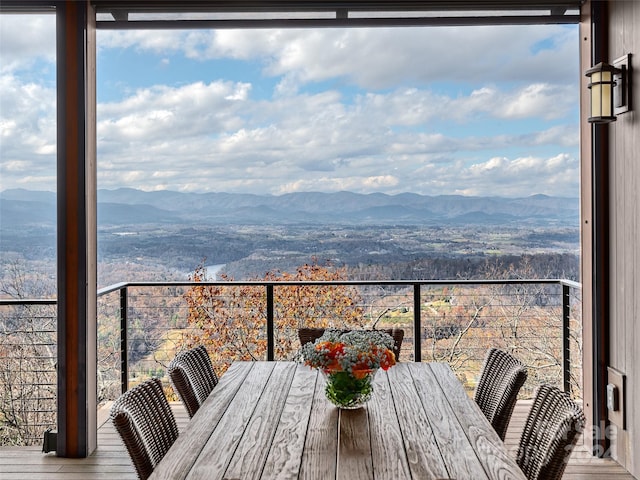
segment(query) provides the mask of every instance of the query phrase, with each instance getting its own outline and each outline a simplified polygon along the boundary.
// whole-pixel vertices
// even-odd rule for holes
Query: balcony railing
[[[152,376],[165,377],[166,367],[177,351],[193,343],[209,343],[215,367],[220,374],[234,359],[282,360],[295,358],[297,350],[297,327],[313,325],[358,328],[402,328],[405,332],[401,361],[448,361],[469,391],[473,390],[486,349],[494,345],[512,351],[529,365],[529,378],[522,394],[527,397],[540,382],[556,384],[577,397],[581,397],[581,289],[578,283],[562,280],[527,280],[267,282],[132,282],[113,285],[98,292],[98,394],[100,402],[112,400],[132,385]],[[40,444],[45,428],[56,428],[56,300],[0,300],[0,391],[4,391],[0,406],[0,431],[3,444]]]
[[[0,445],[24,445],[37,444],[42,441],[43,433],[47,428],[55,428],[56,408],[57,317],[56,300],[38,299],[0,300]]]

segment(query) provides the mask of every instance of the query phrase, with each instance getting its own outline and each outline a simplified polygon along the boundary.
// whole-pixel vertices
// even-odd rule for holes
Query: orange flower
[[[341,371],[342,367],[338,360],[334,358],[335,359],[331,359],[331,362],[327,364],[326,368],[325,366],[326,371],[330,372],[334,372]]]
[[[305,363],[311,367],[321,369],[326,373],[348,372],[358,379],[362,379],[373,370],[380,367],[386,370],[395,364],[396,360],[391,347],[393,340],[388,334],[377,332],[356,331],[344,332],[332,330],[326,330],[322,337],[312,344],[303,345],[302,349]]]
[[[393,351],[387,349],[384,353],[384,355],[382,359],[381,358],[381,363],[380,365],[383,370],[387,370],[391,367],[396,364],[396,362],[395,355]]]
[[[356,365],[353,368],[352,374],[354,378],[359,380],[365,378],[372,370],[366,366],[364,368],[361,366]]]
[[[330,350],[331,348],[332,343],[328,341],[324,341],[324,342],[317,343],[315,346],[315,350],[318,351],[326,350]]]

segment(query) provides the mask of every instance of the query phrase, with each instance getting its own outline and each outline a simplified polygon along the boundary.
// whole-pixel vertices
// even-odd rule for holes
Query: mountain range
[[[455,195],[428,196],[409,193],[390,195],[380,193],[360,194],[349,192],[323,193],[316,192],[292,193],[279,196],[223,193],[190,193],[171,191],[158,191],[148,192],[127,188],[112,190],[98,190],[98,222],[100,226],[143,224],[176,224],[281,225],[302,224],[393,225],[462,225],[466,224],[501,225],[552,225],[577,227],[579,220],[579,199],[538,195],[516,198],[494,197],[475,197]],[[9,189],[0,192],[0,224],[2,228],[55,224],[56,195],[52,192]]]

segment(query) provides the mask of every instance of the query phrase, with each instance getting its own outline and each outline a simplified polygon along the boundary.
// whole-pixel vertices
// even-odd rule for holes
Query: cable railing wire
[[[521,280],[346,281],[278,282],[255,281],[239,282],[134,282],[114,284],[98,292],[98,396],[100,402],[112,400],[125,390],[151,376],[166,378],[166,366],[178,350],[185,347],[184,339],[191,335],[197,338],[199,329],[188,321],[190,310],[185,298],[195,288],[212,288],[227,295],[216,296],[217,301],[237,304],[231,309],[238,318],[224,319],[232,329],[243,317],[262,322],[251,341],[266,346],[257,359],[276,360],[295,358],[296,350],[283,350],[283,345],[291,345],[296,333],[293,328],[282,326],[290,313],[281,310],[281,296],[313,293],[313,288],[348,288],[357,290],[359,303],[355,306],[363,317],[363,323],[381,328],[393,326],[405,329],[401,360],[406,361],[449,361],[468,390],[472,390],[486,349],[498,343],[531,360],[531,385],[523,389],[524,396],[531,392],[536,381],[552,381],[579,397],[581,393],[580,322],[581,299],[579,283],[553,279]],[[2,444],[40,444],[43,430],[56,427],[56,321],[55,313],[48,315],[39,309],[56,307],[53,299],[0,299],[0,369],[0,382],[12,381],[13,399],[3,397],[0,418],[23,416],[30,420],[10,431],[0,428]],[[334,325],[338,319],[311,307],[300,314],[305,322]],[[261,300],[245,308],[234,290],[245,288]],[[24,404],[31,411],[18,415],[6,403]],[[211,358],[217,370],[224,371],[229,359]],[[20,350],[23,365],[13,362],[10,352]],[[517,343],[511,336],[516,331]]]

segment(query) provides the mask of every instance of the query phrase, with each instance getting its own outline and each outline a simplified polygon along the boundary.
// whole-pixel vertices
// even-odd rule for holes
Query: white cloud
[[[40,188],[55,189],[56,118],[55,111],[55,89],[29,82],[24,83],[16,76],[10,74],[0,75],[0,136],[1,142],[0,155],[0,188],[12,188],[13,182],[18,182],[23,186],[36,185]]]
[[[575,95],[572,95],[572,89],[568,87],[560,88],[546,84],[535,84],[526,86],[508,101],[503,114],[504,118],[524,118],[534,116],[538,116],[547,119],[559,118],[565,116],[575,104]]]
[[[178,87],[159,86],[141,90],[119,102],[98,105],[99,175],[101,188],[114,188],[124,185],[150,190],[162,188],[230,191],[250,187],[257,193],[282,193],[304,189],[339,190],[438,193],[456,191],[477,192],[481,186],[460,188],[455,182],[478,179],[480,171],[494,180],[486,180],[488,193],[496,193],[495,183],[499,183],[504,174],[532,177],[526,158],[510,162],[498,158],[464,168],[465,174],[450,176],[451,162],[467,163],[481,152],[516,146],[533,148],[554,143],[565,143],[572,130],[563,126],[528,135],[469,136],[456,138],[437,131],[412,130],[440,113],[445,118],[450,109],[442,108],[443,101],[434,102],[432,93],[403,89],[386,94],[361,96],[354,104],[345,104],[340,93],[331,91],[265,101],[252,99],[249,85],[230,82],[195,83]],[[475,92],[468,97],[456,99],[458,108],[472,115],[473,110],[482,110]],[[44,151],[56,137],[52,128],[47,135],[39,137],[32,151]],[[3,171],[7,172],[15,164],[3,162]],[[39,96],[23,97],[38,102]],[[437,182],[423,179],[438,176]],[[33,108],[32,103],[24,106],[27,111]]]
[[[542,26],[524,26],[352,29],[284,30],[228,30],[188,32],[170,31],[99,31],[99,45],[103,48],[133,48],[154,53],[182,51],[188,58],[203,60],[221,58],[261,61],[267,75],[286,78],[289,87],[298,83],[317,82],[339,77],[367,89],[388,88],[402,81],[422,83],[439,82],[487,82],[498,81],[568,84],[577,80],[578,36],[574,27],[554,25]],[[539,46],[546,43],[551,44],[548,49]]]
[[[511,90],[494,87],[484,87],[473,91],[469,97],[462,97],[451,101],[444,105],[446,109],[454,114],[461,122],[466,118],[471,118],[482,113],[487,113],[497,118],[518,119],[537,117],[547,120],[551,120],[565,117],[576,108],[578,97],[576,88],[571,86],[557,86],[537,83],[527,85]]]
[[[577,124],[565,124],[563,125],[555,126],[539,132],[535,132],[527,136],[530,140],[526,144],[537,145],[558,145],[562,147],[570,147],[577,148],[579,144],[579,132]]]
[[[38,58],[51,63],[55,62],[56,52],[56,35],[55,30],[56,20],[55,15],[26,15],[2,14],[0,18],[0,73],[5,74],[19,70],[30,69]]]
[[[170,85],[158,83],[142,88],[127,84],[127,74],[103,73],[99,81],[123,82],[125,94],[98,105],[99,187],[271,193],[311,190],[375,192],[458,193],[480,195],[577,194],[577,105],[577,44],[576,31],[559,26],[529,27],[317,30],[309,33],[297,30],[147,31],[98,31],[99,55],[117,55],[121,48],[169,71],[194,58],[198,73],[190,71]],[[37,49],[38,35],[19,46],[25,58],[2,49],[2,66],[8,57],[14,70],[0,76],[0,120],[2,144],[2,189],[27,183],[33,188],[55,187],[55,92],[53,87],[20,75],[17,69],[33,65],[36,58],[50,59],[49,47]],[[207,60],[219,58],[258,62],[264,75],[272,76],[275,90],[261,93],[258,75],[249,80],[225,79],[221,72],[211,72]],[[323,81],[330,85],[316,88],[313,83]]]
[[[533,192],[559,196],[575,196],[579,182],[579,162],[577,158],[568,154],[561,154],[551,157],[523,157],[511,159],[506,157],[495,157],[483,162],[459,169],[456,173],[457,183],[456,193],[467,195],[485,195],[524,196]],[[440,180],[447,181],[447,172],[438,172]]]
[[[356,176],[336,177],[328,177],[324,176],[313,179],[309,179],[297,180],[283,185],[274,193],[279,195],[283,194],[296,192],[315,191],[337,192],[342,191],[358,191],[362,193],[372,193],[386,190],[390,187],[396,187],[399,183],[399,179],[391,175],[382,175],[380,176],[366,176],[360,177]]]
[[[239,104],[246,99],[251,86],[247,84],[228,82],[213,82],[208,84],[198,82],[175,88],[160,86],[139,90],[133,95],[118,102],[98,105],[98,131],[99,139],[113,145],[113,148],[127,148],[128,141],[139,141],[149,146],[160,140],[179,139],[208,135],[216,132],[232,130],[241,126],[243,122],[239,115],[240,108]]]
[[[161,55],[165,55],[169,53],[181,51],[186,53],[190,50],[192,43],[192,37],[199,32],[187,33],[177,30],[106,30],[99,30],[97,33],[97,44],[100,54],[107,50],[116,48],[125,49],[132,48],[142,52],[150,52]]]

